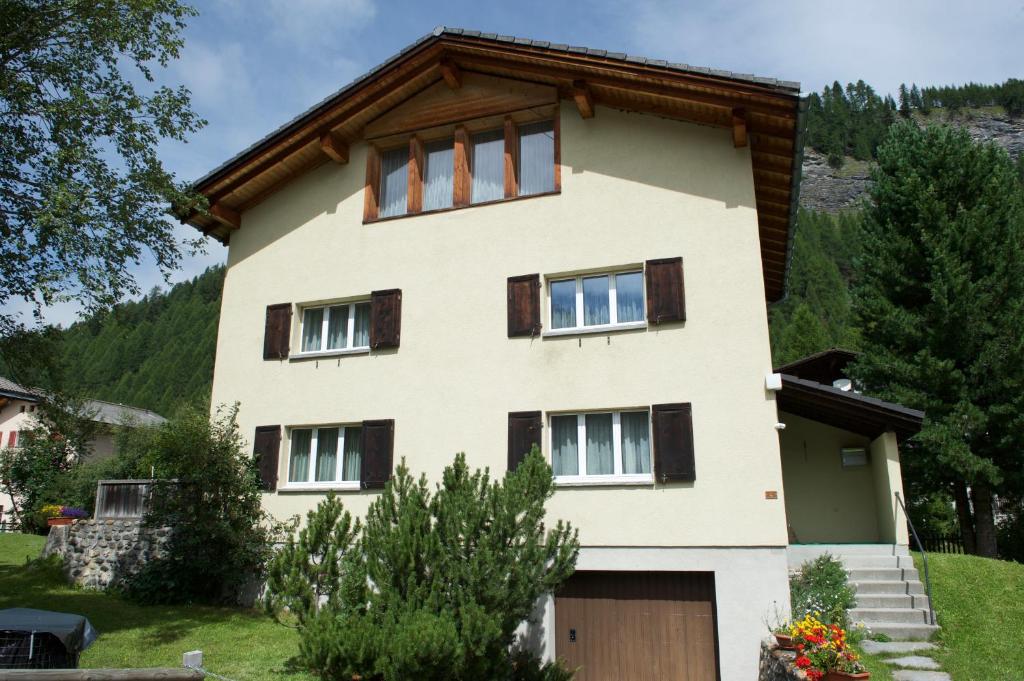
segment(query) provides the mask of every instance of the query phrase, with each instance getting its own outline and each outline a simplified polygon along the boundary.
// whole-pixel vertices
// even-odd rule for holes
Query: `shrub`
[[[847,610],[855,606],[855,594],[848,584],[846,571],[840,562],[827,553],[802,565],[800,572],[790,578],[792,616],[794,621],[803,620],[808,614],[815,615],[826,625],[834,624],[844,629],[849,626]]]
[[[431,492],[424,476],[414,480],[403,461],[379,498],[371,504],[364,524],[353,520],[333,496],[307,515],[307,524],[277,555],[270,566],[265,607],[277,615],[289,609],[301,632],[299,663],[325,679],[421,680],[562,681],[572,674],[515,648],[515,631],[542,595],[550,593],[573,572],[579,546],[577,533],[561,521],[548,530],[544,524],[544,505],[554,491],[551,470],[536,448],[515,471],[492,483],[486,471],[470,472],[462,453],[444,471],[441,483]]]
[[[148,459],[156,477],[145,522],[150,527],[168,527],[172,530],[165,557],[147,563],[139,573],[130,577],[125,589],[129,597],[144,603],[230,603],[238,600],[242,591],[261,575],[271,554],[275,528],[262,510],[260,488],[254,461],[243,449],[236,422],[237,405],[229,410],[218,410],[214,419],[194,408],[185,408],[169,421],[158,426],[138,429],[124,443],[130,447],[140,447],[142,453],[129,451],[125,455]]]

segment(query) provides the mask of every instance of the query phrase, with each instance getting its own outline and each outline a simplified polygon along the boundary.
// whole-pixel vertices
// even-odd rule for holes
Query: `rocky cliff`
[[[802,207],[832,213],[857,207],[868,187],[870,164],[848,158],[841,168],[835,169],[829,166],[825,157],[812,149],[805,148],[800,199]],[[1001,112],[989,110],[978,110],[950,119],[942,112],[934,113],[925,120],[932,123],[947,122],[965,127],[975,140],[991,140],[1004,147],[1015,160],[1024,154],[1024,118],[1011,119]]]

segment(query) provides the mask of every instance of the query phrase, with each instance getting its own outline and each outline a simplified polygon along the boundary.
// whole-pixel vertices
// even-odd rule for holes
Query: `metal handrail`
[[[897,490],[894,495],[906,518],[908,526],[920,552],[921,552],[923,561],[926,591],[928,599],[929,613],[929,620],[931,625],[936,625],[936,618],[933,603],[929,572],[927,553],[922,544],[899,492]]]

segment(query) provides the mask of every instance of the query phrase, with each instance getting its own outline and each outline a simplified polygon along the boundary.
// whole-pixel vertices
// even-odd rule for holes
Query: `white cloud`
[[[269,18],[274,36],[298,50],[319,49],[325,45],[337,45],[339,38],[349,36],[372,21],[376,14],[376,8],[372,0],[271,0],[269,4]]]

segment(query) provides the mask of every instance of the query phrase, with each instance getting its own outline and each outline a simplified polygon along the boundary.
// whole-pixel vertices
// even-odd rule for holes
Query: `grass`
[[[941,647],[932,655],[952,677],[954,681],[1024,680],[1024,564],[963,555],[929,554],[929,564],[935,608],[941,629],[936,640]],[[924,575],[919,555],[915,555],[915,563]]]
[[[295,681],[313,679],[310,675],[290,669],[287,661],[297,652],[298,638],[295,632],[254,611],[200,606],[141,606],[98,591],[73,588],[65,584],[56,565],[40,561],[27,565],[26,560],[38,557],[44,537],[16,534],[0,534],[0,608],[27,607],[77,613],[87,617],[101,636],[81,657],[80,666],[88,668],[181,667],[183,652],[198,649],[204,652],[204,668],[237,680],[289,679]]]

